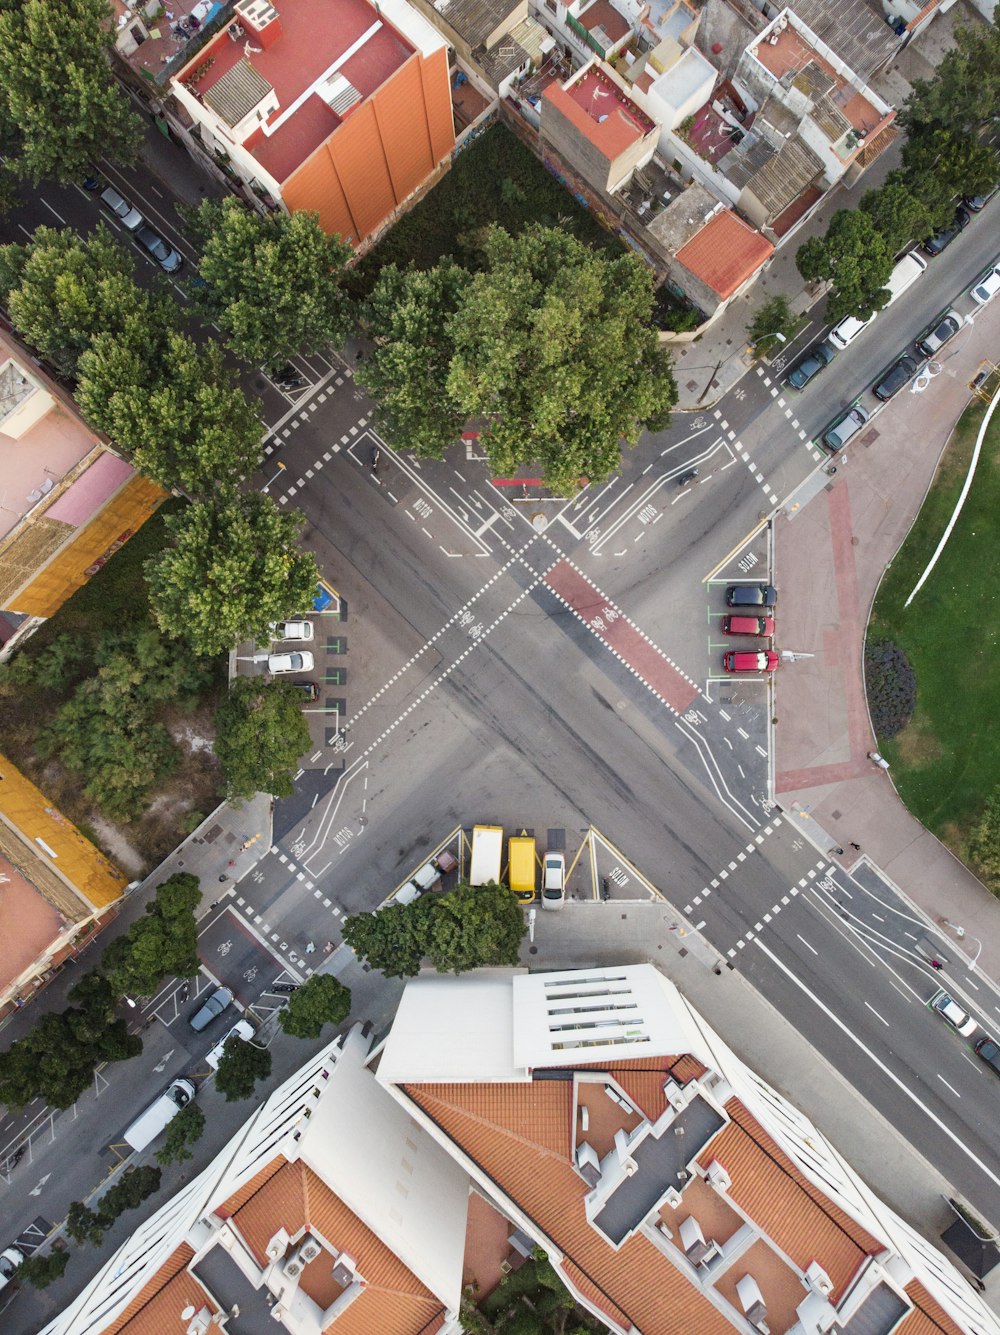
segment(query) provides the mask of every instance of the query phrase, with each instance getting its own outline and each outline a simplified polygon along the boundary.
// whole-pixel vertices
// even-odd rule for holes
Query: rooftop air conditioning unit
[[[301,1273],[303,1266],[301,1261],[296,1253],[293,1257],[286,1261],[282,1269],[282,1273],[284,1277],[294,1281]]]
[[[302,1262],[306,1264],[312,1261],[321,1254],[323,1249],[321,1244],[314,1238],[310,1235],[306,1235],[301,1244],[298,1251],[298,1255]]]

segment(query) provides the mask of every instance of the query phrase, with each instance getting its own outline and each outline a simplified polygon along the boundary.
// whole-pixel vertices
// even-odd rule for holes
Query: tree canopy
[[[860,202],[860,208],[868,213],[875,228],[883,237],[890,252],[894,255],[900,252],[910,243],[927,237],[934,230],[931,215],[924,201],[913,194],[901,173],[897,171],[889,174],[881,187],[866,192]]]
[[[184,640],[196,655],[213,655],[228,650],[246,638],[268,641],[270,624],[311,605],[319,576],[314,555],[297,550],[296,538],[304,520],[300,514],[283,513],[269,496],[258,493],[240,493],[227,485],[210,500],[196,503],[165,521],[172,544],[145,565],[152,615],[166,635]]]
[[[942,127],[928,128],[913,131],[902,150],[903,174],[912,191],[924,203],[936,227],[947,225],[953,216],[956,196],[987,194],[997,183],[1000,173],[995,149],[980,140],[977,134],[958,129]]]
[[[339,1025],[348,1017],[351,1006],[351,991],[330,974],[315,974],[290,997],[288,1005],[281,1010],[279,1017],[283,1030],[291,1036],[307,1039],[316,1039],[327,1024]]]
[[[36,185],[45,178],[68,183],[83,176],[93,162],[108,154],[122,161],[134,161],[142,138],[142,123],[132,109],[126,95],[113,80],[106,55],[115,38],[106,0],[26,0],[0,8],[0,103],[6,121],[16,128],[20,143],[13,169]]]
[[[194,305],[219,325],[231,349],[251,364],[279,365],[296,352],[318,352],[331,343],[340,347],[353,326],[353,308],[341,284],[352,249],[337,236],[329,236],[320,228],[318,214],[309,211],[277,212],[262,216],[232,196],[221,201],[205,201],[191,217],[203,244],[198,282],[188,288]]]
[[[187,977],[198,970],[197,943],[197,923],[193,913],[202,898],[198,877],[179,871],[158,886],[154,899],[147,904],[145,916],[136,920],[125,934],[112,941],[103,954],[101,968],[116,996],[133,995],[151,995],[165,975]]]
[[[231,800],[248,798],[261,791],[279,797],[289,797],[293,791],[292,777],[298,767],[298,759],[310,746],[310,732],[301,710],[302,694],[296,687],[285,681],[268,682],[256,677],[239,677],[232,683],[227,698],[215,715],[216,734],[215,751],[225,771],[227,797]]]
[[[224,1095],[227,1102],[234,1102],[250,1097],[257,1081],[270,1077],[272,1062],[270,1051],[233,1035],[226,1041],[216,1074],[216,1089]]]
[[[483,241],[483,268],[470,277],[447,263],[424,275],[386,270],[365,311],[376,348],[360,378],[386,405],[377,409],[381,428],[389,438],[438,456],[470,418],[482,420],[481,441],[495,475],[513,475],[521,464],[540,467],[551,489],[572,493],[584,479],[604,480],[620,465],[622,441],[634,445],[642,427],[661,429],[677,396],[669,360],[652,325],[653,291],[651,274],[631,255],[611,259],[595,252],[564,231],[535,224],[514,238],[498,227],[490,228]]]
[[[938,60],[933,80],[915,80],[897,119],[911,137],[922,130],[947,127],[971,132],[991,119],[1000,103],[1000,25],[996,8],[991,22],[955,27],[955,45]]]
[[[206,1119],[204,1113],[197,1103],[191,1101],[168,1124],[163,1144],[155,1156],[158,1163],[165,1166],[174,1162],[183,1162],[193,1157],[190,1147],[199,1140],[204,1131]]]
[[[747,328],[747,336],[753,352],[758,355],[768,356],[790,339],[796,325],[796,318],[789,305],[787,298],[782,294],[777,294],[760,306],[754,314]],[[777,338],[780,333],[782,339]]]
[[[801,246],[796,255],[796,264],[802,277],[808,281],[827,280],[833,284],[827,303],[826,318],[835,323],[848,316],[865,319],[886,305],[889,298],[887,283],[893,269],[893,254],[884,236],[876,229],[870,213],[860,210],[843,209],[835,213],[824,237],[812,237]]]
[[[406,905],[389,905],[375,912],[352,915],[344,923],[344,939],[358,955],[391,978],[415,976],[427,956],[438,971],[459,973],[476,967],[518,964],[521,942],[526,930],[523,912],[515,896],[505,886],[493,884],[475,888],[461,884],[445,895],[426,895]]]

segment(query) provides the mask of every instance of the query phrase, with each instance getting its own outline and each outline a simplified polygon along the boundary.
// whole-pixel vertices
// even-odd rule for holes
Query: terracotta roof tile
[[[279,1155],[262,1169],[214,1210],[215,1215],[223,1219],[227,1218],[242,1206],[267,1181],[287,1162],[283,1155]]]
[[[410,1294],[399,1294],[386,1290],[369,1287],[325,1329],[333,1335],[425,1335],[440,1328],[443,1309],[439,1300],[429,1294],[422,1299]]]
[[[676,252],[676,260],[725,300],[732,296],[774,253],[773,244],[729,210],[722,210]]]
[[[704,1074],[705,1067],[693,1057],[685,1055],[680,1057],[666,1056],[659,1058],[637,1058],[582,1065],[577,1069],[606,1071],[615,1078],[632,1101],[650,1121],[656,1121],[668,1105],[662,1087],[669,1077],[682,1086]]]
[[[567,1259],[567,1275],[587,1282],[587,1295],[611,1309],[616,1307],[643,1335],[658,1335],[666,1331],[703,1335],[729,1335],[731,1324],[643,1234],[633,1235],[617,1252],[586,1219],[584,1201],[586,1186],[570,1163],[568,1153],[555,1153],[549,1145],[531,1139],[524,1129],[533,1123],[522,1106],[512,1114],[509,1085],[454,1084],[445,1086],[404,1086],[405,1091],[460,1148],[511,1198],[544,1236],[550,1237]],[[514,1086],[521,1097],[551,1098],[550,1083],[565,1090],[567,1110],[572,1089],[568,1083],[536,1081],[527,1086]],[[544,1131],[548,1121],[539,1119]]]
[[[462,1105],[464,1112],[471,1117],[515,1135],[568,1161],[572,1149],[573,1095],[572,1083],[565,1080],[536,1080],[528,1083],[465,1084],[459,1087],[464,1091]],[[447,1103],[452,1085],[421,1085],[433,1097],[439,1097]]]
[[[906,1288],[906,1293],[915,1305],[915,1309],[899,1327],[898,1335],[963,1335],[962,1327],[949,1315],[918,1280],[913,1280]]]
[[[101,1335],[114,1335],[123,1329],[129,1322],[177,1273],[185,1268],[195,1253],[188,1244],[184,1243],[175,1249],[151,1279],[145,1284],[117,1318],[104,1329]]]
[[[211,1314],[220,1311],[218,1305],[189,1271],[183,1269],[166,1282],[154,1296],[150,1297],[127,1323],[115,1327],[124,1335],[162,1335],[165,1331],[183,1329],[181,1314],[189,1305],[197,1310],[207,1306]]]

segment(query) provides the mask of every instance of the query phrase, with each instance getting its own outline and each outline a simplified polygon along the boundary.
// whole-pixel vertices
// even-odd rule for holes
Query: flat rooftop
[[[609,160],[613,160],[634,143],[655,129],[655,123],[604,74],[596,66],[590,66],[568,84],[549,86],[543,95],[562,111],[577,127]]]

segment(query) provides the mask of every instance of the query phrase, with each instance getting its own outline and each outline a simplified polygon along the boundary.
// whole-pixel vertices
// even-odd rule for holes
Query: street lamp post
[[[282,462],[277,462],[276,467],[277,471],[275,473],[264,485],[261,489],[261,493],[267,493],[270,486],[280,475],[281,472],[285,471],[286,465]]]

